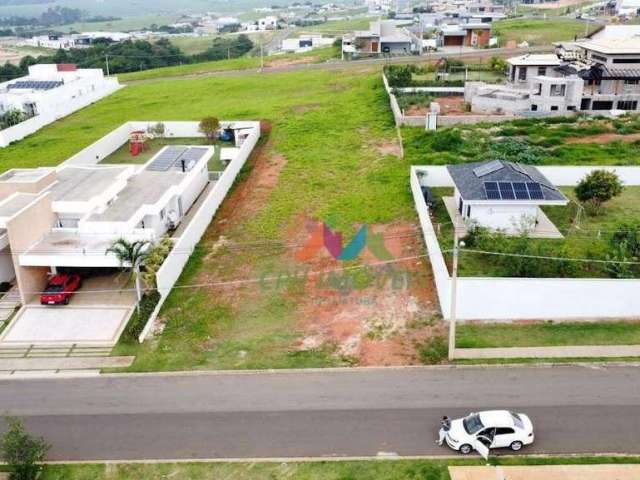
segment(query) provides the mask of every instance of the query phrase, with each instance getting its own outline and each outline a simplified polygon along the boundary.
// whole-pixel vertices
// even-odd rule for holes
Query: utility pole
[[[106,54],[105,57],[106,67],[106,71],[107,77],[110,76],[109,59],[108,54]]]
[[[456,319],[457,297],[457,279],[458,273],[459,247],[464,246],[464,242],[460,242],[458,238],[457,225],[454,224],[454,235],[453,258],[452,277],[450,294],[451,294],[449,333],[448,359],[453,361],[456,339]]]
[[[260,71],[262,72],[264,68],[264,60],[263,41],[261,36],[260,45],[260,54],[261,64]]]

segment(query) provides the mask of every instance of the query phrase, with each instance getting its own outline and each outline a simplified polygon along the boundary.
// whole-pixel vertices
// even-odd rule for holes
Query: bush
[[[390,65],[385,67],[385,73],[388,82],[391,87],[401,88],[404,87],[408,87],[412,85],[412,80],[413,74],[416,69],[413,65],[408,65],[400,66]]]
[[[631,221],[629,222],[624,222],[617,225],[609,241],[610,245],[615,248],[620,245],[625,245],[625,253],[634,257],[640,257],[640,221]]]
[[[514,138],[509,138],[498,142],[492,143],[489,148],[488,155],[492,159],[496,159],[534,165],[540,164],[545,155],[544,149],[538,146],[533,145],[525,140]]]
[[[584,206],[588,213],[595,215],[600,214],[604,203],[621,194],[623,190],[622,184],[616,173],[604,170],[594,170],[583,179],[579,183],[575,188],[575,193],[577,198]]]
[[[128,343],[133,343],[138,341],[138,339],[150,317],[160,300],[160,295],[158,291],[154,290],[145,294],[139,304],[137,309],[132,315],[123,333],[122,340]]]
[[[440,152],[447,151],[457,151],[463,143],[462,135],[458,129],[452,128],[453,129],[448,129],[437,132],[433,138],[431,146],[433,150]]]
[[[430,338],[418,346],[418,353],[420,360],[423,364],[434,364],[441,363],[448,357],[448,340],[446,336],[442,335],[438,335]]]
[[[156,274],[169,254],[173,246],[173,240],[169,237],[163,237],[158,243],[151,248],[145,260],[144,267],[144,272],[142,276],[144,282],[147,288],[155,289],[156,285]]]
[[[37,479],[43,469],[42,464],[50,447],[41,436],[37,438],[31,436],[26,430],[22,422],[16,418],[6,418],[8,429],[2,438],[0,445],[1,458],[9,466],[9,480],[33,480]]]

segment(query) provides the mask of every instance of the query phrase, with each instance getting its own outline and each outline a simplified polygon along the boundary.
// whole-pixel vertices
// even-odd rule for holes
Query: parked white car
[[[473,413],[463,418],[452,420],[450,429],[445,436],[445,440],[449,447],[462,453],[467,454],[474,450],[478,450],[478,443],[489,449],[498,448],[510,448],[514,451],[520,451],[522,447],[534,443],[533,425],[529,417],[522,413],[515,413],[505,410],[493,410]]]

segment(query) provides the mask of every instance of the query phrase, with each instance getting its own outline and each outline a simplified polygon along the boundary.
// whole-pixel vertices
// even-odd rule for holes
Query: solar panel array
[[[147,170],[152,171],[166,171],[170,169],[186,151],[188,147],[174,146],[169,146],[162,151],[147,167]]]
[[[484,182],[484,187],[487,199],[490,200],[511,200],[515,199],[520,200],[544,200],[544,195],[540,184],[536,182]]]
[[[502,169],[504,166],[502,162],[498,160],[495,160],[478,167],[473,170],[474,174],[478,177],[481,177]]]
[[[182,161],[184,161],[186,171],[191,169],[197,162],[207,154],[208,149],[203,147],[170,146],[165,149],[151,162],[147,168],[150,171],[167,171],[173,167],[182,169]]]
[[[63,85],[65,83],[61,81],[38,81],[27,80],[23,81],[17,81],[9,85],[7,89],[23,89],[44,90],[48,90],[56,88]]]

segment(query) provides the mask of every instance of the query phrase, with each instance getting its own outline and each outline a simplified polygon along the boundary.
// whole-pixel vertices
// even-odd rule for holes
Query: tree
[[[575,193],[578,200],[584,204],[586,210],[590,213],[594,215],[600,214],[604,203],[621,194],[623,189],[622,183],[616,173],[604,170],[594,170],[579,182],[575,189]]]
[[[9,417],[5,419],[9,428],[0,441],[0,451],[2,460],[8,464],[10,471],[8,480],[35,480],[39,475],[43,468],[42,462],[45,458],[50,446],[42,437],[32,437],[26,430],[21,420],[15,418]]]
[[[220,125],[219,120],[215,117],[209,116],[211,117],[206,117],[201,120],[199,126],[199,131],[205,135],[208,140],[213,144],[217,138]]]
[[[131,276],[135,277],[135,284],[138,303],[142,300],[142,294],[140,280],[140,268],[144,265],[149,253],[150,242],[141,240],[130,242],[123,238],[119,238],[106,250],[106,254],[113,253],[120,263],[121,267],[126,267],[130,268]]]
[[[492,56],[489,62],[489,63],[491,70],[498,72],[505,72],[507,68],[508,64],[507,63],[503,58],[496,56]]]

